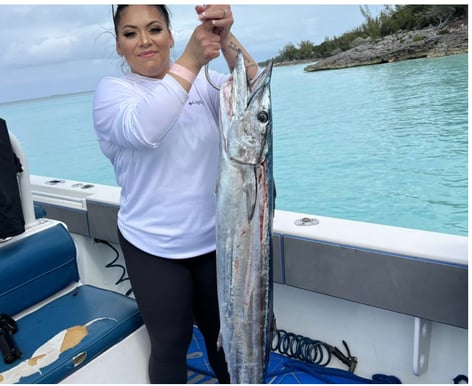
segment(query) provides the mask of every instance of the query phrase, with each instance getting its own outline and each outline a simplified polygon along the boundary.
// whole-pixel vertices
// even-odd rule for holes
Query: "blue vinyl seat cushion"
[[[37,219],[46,217],[47,215],[46,211],[43,206],[40,205],[35,203],[34,206],[34,211],[36,220]]]
[[[79,280],[76,259],[76,250],[74,242],[66,228],[62,224],[58,223],[38,232],[24,237],[20,237],[7,245],[0,245],[0,312],[14,315],[54,294],[58,291]]]
[[[143,324],[135,300],[118,293],[88,285],[83,285],[77,287],[72,291],[56,299],[30,314],[18,320],[18,331],[13,335],[19,350],[23,353],[23,357],[11,364],[7,365],[0,359],[0,383],[57,383],[136,330]]]

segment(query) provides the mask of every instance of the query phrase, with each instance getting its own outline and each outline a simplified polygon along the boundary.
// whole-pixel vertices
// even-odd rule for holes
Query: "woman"
[[[120,209],[118,215],[119,238],[134,293],[151,341],[151,353],[149,363],[149,375],[151,383],[187,383],[186,354],[193,334],[193,321],[197,323],[205,339],[210,363],[221,383],[229,383],[229,378],[223,352],[217,349],[219,326],[216,283],[215,232],[215,188],[218,153],[218,92],[209,84],[201,68],[222,52],[230,70],[235,66],[238,49],[243,51],[250,79],[259,71],[257,65],[230,31],[233,21],[230,7],[226,5],[197,6],[196,11],[201,23],[194,30],[181,56],[171,64],[170,51],[174,44],[167,7],[160,5],[119,5],[114,16],[117,53],[125,59],[131,71],[120,78],[105,78],[98,85],[94,100],[93,114],[96,133],[101,149],[113,164],[117,181],[121,188]],[[228,76],[212,72],[212,82],[221,85]]]

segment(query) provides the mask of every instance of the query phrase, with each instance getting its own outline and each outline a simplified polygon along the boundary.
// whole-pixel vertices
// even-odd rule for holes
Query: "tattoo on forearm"
[[[246,64],[246,69],[248,69],[252,67],[256,67],[258,65],[246,55],[245,55],[243,51],[243,55],[244,61]],[[238,53],[239,50],[244,51],[232,40],[231,40],[227,43],[227,47],[236,53]],[[224,47],[223,52],[224,54],[225,49]]]

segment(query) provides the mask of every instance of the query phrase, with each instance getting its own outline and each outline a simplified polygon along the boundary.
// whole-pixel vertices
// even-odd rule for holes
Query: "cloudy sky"
[[[54,4],[50,5],[0,5],[0,102],[93,90],[99,79],[105,76],[121,75],[121,63],[115,52],[110,5],[81,4],[67,5]],[[278,55],[285,45],[292,43],[296,45],[304,39],[319,44],[327,38],[338,36],[362,24],[365,20],[360,11],[360,4],[345,1],[341,4],[297,3],[293,5],[259,5],[237,4],[232,6],[235,21],[232,31],[259,62]],[[170,5],[172,29],[176,43],[173,53],[175,60],[180,55],[192,31],[198,23],[193,5]],[[219,60],[209,65],[214,70],[226,71],[223,60]],[[380,4],[368,3],[369,9],[374,16],[384,7]]]

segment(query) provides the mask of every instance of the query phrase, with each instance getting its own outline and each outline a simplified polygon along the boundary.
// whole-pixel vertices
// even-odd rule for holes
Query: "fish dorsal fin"
[[[248,97],[248,87],[247,76],[245,67],[244,62],[244,58],[241,50],[238,50],[237,60],[235,66],[233,70],[233,84],[232,95],[233,113],[236,117],[241,114],[245,111],[247,105]]]

